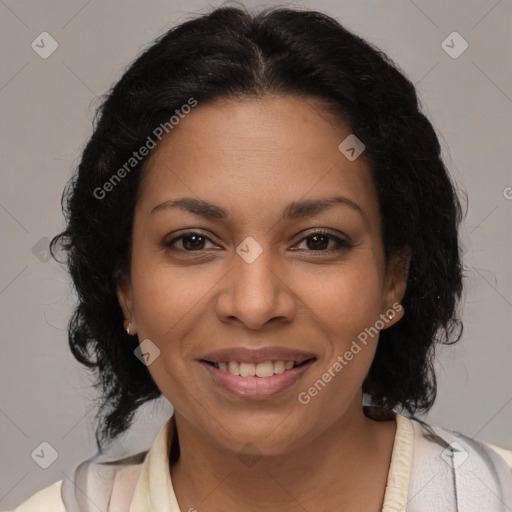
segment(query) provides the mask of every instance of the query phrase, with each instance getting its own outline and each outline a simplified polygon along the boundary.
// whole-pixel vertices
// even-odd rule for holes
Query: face
[[[329,115],[315,100],[285,96],[268,96],[258,99],[224,100],[194,108],[161,142],[147,160],[134,215],[131,274],[119,284],[118,295],[126,320],[131,322],[131,334],[135,332],[149,354],[148,369],[163,395],[174,405],[176,416],[220,445],[237,451],[249,443],[256,445],[261,453],[277,455],[318,437],[336,424],[361,414],[361,387],[372,361],[378,340],[375,327],[389,328],[403,315],[397,306],[405,291],[405,278],[398,258],[392,257],[385,266],[378,201],[364,154],[351,161],[337,148],[352,130]]]

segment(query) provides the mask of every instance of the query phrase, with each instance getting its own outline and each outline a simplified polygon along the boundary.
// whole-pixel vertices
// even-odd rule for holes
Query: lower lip
[[[316,360],[312,360],[302,365],[269,377],[243,377],[234,375],[226,371],[221,370],[207,363],[201,361],[202,366],[209,372],[215,383],[233,396],[248,400],[261,400],[273,397],[284,391],[294,385],[313,364]]]

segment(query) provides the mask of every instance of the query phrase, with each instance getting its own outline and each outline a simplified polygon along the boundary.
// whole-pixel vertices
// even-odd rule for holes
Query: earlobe
[[[124,328],[129,335],[133,335],[136,330],[135,322],[133,312],[133,302],[131,285],[128,276],[117,274],[116,277],[117,285],[116,290],[116,294],[125,319]]]
[[[387,328],[399,321],[404,315],[404,309],[401,303],[406,291],[411,257],[411,251],[410,247],[406,246],[391,255],[387,271],[384,298],[384,309],[383,314],[388,318]]]

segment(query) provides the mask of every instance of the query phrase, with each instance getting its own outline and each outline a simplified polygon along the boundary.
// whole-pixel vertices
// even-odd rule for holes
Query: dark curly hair
[[[457,310],[462,291],[463,272],[457,231],[462,217],[460,202],[441,157],[440,144],[430,121],[421,113],[415,87],[383,52],[341,26],[336,20],[320,12],[273,7],[251,15],[245,8],[225,6],[179,25],[162,35],[129,66],[117,84],[104,97],[94,119],[94,131],[83,152],[78,168],[61,197],[68,227],[51,241],[52,255],[58,244],[67,255],[67,264],[78,295],[78,303],[69,322],[69,345],[76,360],[96,372],[95,386],[101,387],[102,397],[97,416],[96,440],[101,448],[128,428],[139,405],[161,395],[147,368],[133,355],[139,341],[126,333],[116,291],[119,275],[129,274],[133,215],[145,157],[101,199],[97,192],[148,139],[158,125],[165,122],[192,97],[201,105],[222,98],[256,97],[274,93],[321,100],[327,110],[342,119],[366,146],[365,153],[378,195],[382,222],[382,239],[386,260],[397,250],[409,246],[411,255],[406,294],[402,302],[406,313],[400,322],[381,332],[376,354],[362,388],[376,406],[415,413],[426,411],[433,405],[437,391],[433,362],[435,344],[459,340],[463,328]]]

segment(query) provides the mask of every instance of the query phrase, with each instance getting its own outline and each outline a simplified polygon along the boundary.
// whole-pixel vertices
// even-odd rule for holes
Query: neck
[[[207,438],[184,418],[176,412],[176,426],[179,433],[180,457],[170,468],[173,486],[181,509],[186,510],[203,507],[212,512],[241,509],[246,510],[285,511],[298,510],[354,510],[360,505],[362,511],[381,510],[396,427],[395,421],[375,421],[365,416],[360,402],[314,440],[282,455],[244,458]]]

